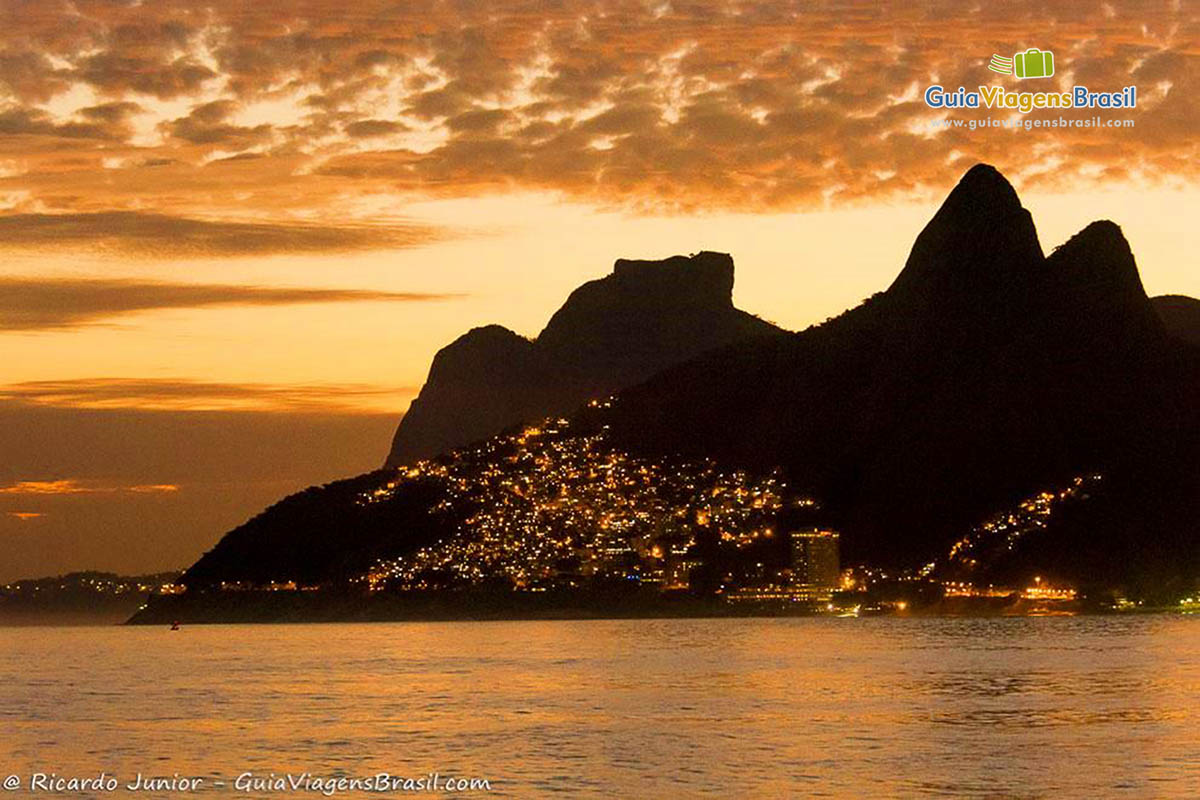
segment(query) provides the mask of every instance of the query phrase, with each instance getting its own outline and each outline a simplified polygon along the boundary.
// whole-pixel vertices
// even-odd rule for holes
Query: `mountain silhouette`
[[[592,398],[603,397],[637,383],[666,368],[718,347],[749,338],[780,333],[778,328],[732,306],[734,263],[728,254],[702,252],[691,257],[677,256],[659,261],[617,259],[612,274],[577,287],[535,340],[529,340],[496,324],[474,329],[436,353],[425,385],[398,426],[387,461],[389,467],[440,453],[461,445],[486,438],[520,422],[568,412]]]
[[[1189,343],[1200,346],[1200,300],[1182,295],[1164,295],[1152,298],[1152,304],[1169,333]]]
[[[1126,508],[1154,506],[1159,525],[1137,537],[1126,513],[1097,521],[1089,548],[1106,552],[1107,560],[1091,565],[1106,578],[1173,541],[1196,555],[1200,452],[1196,398],[1200,396],[1200,352],[1169,337],[1143,289],[1131,250],[1117,225],[1102,220],[1091,225],[1044,257],[1030,216],[1007,181],[992,166],[980,165],[968,171],[918,237],[901,273],[888,290],[821,326],[767,342],[748,343],[673,368],[620,396],[612,422],[613,434],[630,451],[703,454],[752,468],[783,464],[794,483],[827,500],[829,512],[842,531],[846,561],[905,566],[944,553],[959,534],[988,513],[1044,488],[1062,484],[1081,472],[1106,474],[1113,492],[1127,492]]]
[[[915,241],[906,264],[889,289],[889,296],[913,315],[934,319],[1006,315],[1013,311],[1013,302],[1034,288],[1043,270],[1043,255],[1030,213],[1022,207],[1014,189],[994,167],[979,165],[968,171]]]
[[[608,441],[635,457],[704,457],[726,468],[760,472],[781,468],[790,490],[821,499],[823,517],[841,531],[843,563],[912,568],[945,556],[953,542],[983,520],[1031,496],[1089,477],[1089,497],[1009,549],[1009,558],[979,580],[1027,580],[1037,573],[1146,598],[1179,598],[1200,581],[1200,348],[1184,340],[1196,301],[1147,298],[1130,248],[1117,224],[1097,221],[1045,256],[1030,216],[1009,184],[992,166],[979,165],[967,172],[917,238],[901,271],[889,288],[821,325],[791,335],[779,332],[731,306],[732,260],[716,253],[656,262],[619,261],[612,275],[578,289],[534,342],[495,326],[473,331],[440,353],[421,396],[399,432],[396,460],[427,452],[553,405],[558,410],[624,383],[611,408],[580,408],[573,416],[583,430],[603,425]],[[409,481],[393,468],[305,491],[283,501],[229,534],[183,576],[189,587],[290,578],[311,583],[335,582],[439,539],[461,521],[436,511],[453,485]],[[473,397],[488,409],[487,425],[468,428]],[[399,487],[390,503],[363,503],[380,486]],[[471,456],[487,471],[492,451],[487,445]],[[650,376],[656,362],[674,364]]]

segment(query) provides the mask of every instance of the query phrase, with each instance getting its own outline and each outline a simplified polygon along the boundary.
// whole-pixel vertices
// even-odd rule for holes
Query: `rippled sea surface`
[[[207,779],[200,796],[300,796],[218,789],[211,783],[244,773],[336,776],[428,774],[487,778],[494,796],[737,797],[1050,797],[1193,797],[1200,793],[1200,619],[1170,616],[1016,619],[861,619],[672,620],[190,627],[174,633],[162,628],[0,628],[0,775],[54,772],[61,776],[198,776]]]

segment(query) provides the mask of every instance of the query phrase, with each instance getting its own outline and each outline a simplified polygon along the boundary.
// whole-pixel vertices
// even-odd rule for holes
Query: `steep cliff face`
[[[537,405],[529,395],[529,387],[546,383],[540,367],[541,361],[533,342],[501,326],[490,325],[471,330],[438,352],[433,361],[426,383],[411,405],[395,437],[389,462],[398,464],[409,458],[436,454],[456,444],[485,438],[520,420]]]
[[[602,397],[635,384],[664,369],[709,351],[741,340],[780,333],[776,327],[733,307],[734,263],[728,254],[703,252],[691,257],[677,256],[662,261],[618,260],[611,274],[577,288],[532,342],[496,325],[474,329],[437,353],[426,383],[398,427],[387,464],[394,466],[485,438],[522,421],[570,411],[592,398]]]
[[[1094,346],[1127,348],[1150,340],[1159,341],[1163,335],[1164,327],[1146,294],[1130,247],[1117,224],[1103,219],[1090,224],[1046,258],[1045,295],[1050,304],[1047,313],[1054,324],[1071,328]]]
[[[1008,181],[993,167],[979,164],[967,172],[918,236],[903,269],[887,292],[893,304],[905,306],[907,313],[927,316],[929,321],[968,316],[976,320],[1008,317],[1042,279],[1045,269],[1043,254],[1032,219]]]

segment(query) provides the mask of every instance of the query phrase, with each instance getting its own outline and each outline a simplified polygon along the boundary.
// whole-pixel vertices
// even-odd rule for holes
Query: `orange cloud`
[[[201,256],[218,257],[318,252],[342,252],[371,249],[412,247],[437,241],[446,235],[445,231],[427,225],[394,222],[385,226],[350,225],[334,226],[288,222],[276,223],[202,220],[144,212],[123,211],[117,212],[38,214],[12,214],[0,217],[0,243],[8,247],[75,247],[115,251],[129,255],[176,258]]]
[[[367,302],[426,302],[452,299],[460,295],[307,288],[279,288],[229,285],[181,284],[127,280],[0,278],[0,330],[45,330],[77,327],[127,314],[149,310],[239,305],[258,306],[310,303]]]
[[[237,384],[183,380],[113,378],[50,381],[31,381],[0,386],[0,401],[16,402],[28,406],[87,409],[126,409],[148,411],[252,411],[277,413],[370,414],[392,411],[416,395],[419,387],[364,385]]]
[[[45,516],[42,512],[6,512],[6,515],[21,521],[27,521],[39,518]]]
[[[7,485],[0,485],[0,495],[32,496],[47,495],[77,495],[130,493],[137,494],[158,494],[179,492],[180,487],[172,484],[156,484],[118,485],[99,482],[70,479],[59,479],[47,481],[32,480],[15,482]],[[29,516],[31,512],[15,512],[11,515],[23,518],[22,514]],[[42,516],[34,512],[31,516]]]
[[[565,0],[561,3],[457,4],[364,0],[351,15],[331,0],[262,5],[223,0],[199,8],[182,0],[146,5],[46,0],[33,15],[10,3],[0,14],[0,126],[0,161],[21,165],[21,173],[0,179],[0,201],[16,211],[155,208],[182,215],[222,210],[284,219],[296,213],[320,214],[332,201],[358,195],[459,196],[516,189],[549,190],[591,203],[654,209],[786,209],[937,193],[974,161],[995,162],[1027,188],[1083,185],[1114,179],[1193,180],[1200,160],[1193,124],[1200,115],[1200,15],[1195,4],[1016,2],[1000,6],[917,2],[883,8],[868,0],[831,5],[710,0],[656,5],[622,0]],[[1003,81],[985,68],[989,56],[1031,46],[1055,50],[1059,73],[1038,88],[1140,86],[1135,128],[1011,131],[931,128],[941,114],[926,107],[919,94],[931,82],[953,87]]]

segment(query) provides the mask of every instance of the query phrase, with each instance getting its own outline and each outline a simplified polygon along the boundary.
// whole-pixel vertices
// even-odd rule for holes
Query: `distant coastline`
[[[0,626],[75,626],[120,625],[138,611],[151,595],[178,578],[179,573],[174,571],[135,576],[122,576],[105,572],[89,571],[42,578],[20,580],[0,586]]]

